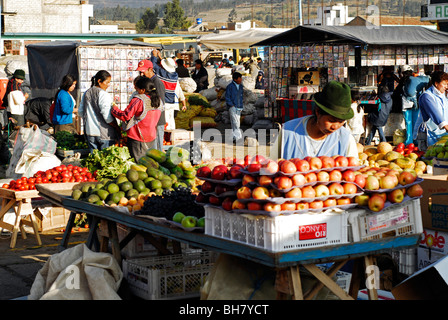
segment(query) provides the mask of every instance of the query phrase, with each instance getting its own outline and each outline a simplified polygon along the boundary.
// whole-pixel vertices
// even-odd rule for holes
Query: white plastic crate
[[[396,236],[400,236],[418,234],[423,232],[420,203],[420,199],[414,199],[387,208],[377,213],[373,213],[364,209],[359,209],[351,210],[349,215],[348,220],[351,225],[351,231],[350,238],[354,242],[379,239]]]
[[[224,210],[216,208],[206,207],[205,212],[206,223],[205,224],[205,234],[238,242],[253,246],[274,252],[289,251],[305,248],[317,247],[331,245],[343,244],[348,242],[348,215],[346,211],[339,213],[294,214],[282,216],[270,217],[259,215],[253,215],[230,213]]]
[[[150,257],[145,258],[127,259],[123,260],[123,274],[128,283],[131,292],[136,296],[146,300],[169,300],[199,297],[201,287],[204,283],[217,257],[216,253],[209,251],[200,251],[173,255]]]

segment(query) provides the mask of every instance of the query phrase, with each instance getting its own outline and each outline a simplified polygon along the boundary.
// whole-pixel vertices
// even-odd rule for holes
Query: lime
[[[161,190],[162,186],[162,182],[159,180],[154,180],[152,181],[151,182],[151,190],[159,189],[160,188]]]
[[[148,176],[147,172],[142,171],[138,171],[138,174],[139,180],[143,180],[147,178]]]
[[[72,194],[72,198],[75,200],[77,200],[82,196],[82,192],[83,191],[79,190],[75,189],[77,190],[73,190]]]
[[[118,186],[120,186],[120,190],[126,192],[131,189],[133,188],[133,183],[129,181],[126,181],[122,183]]]
[[[91,194],[88,198],[89,199],[87,199],[89,203],[94,203],[100,200],[99,196],[95,194]]]
[[[146,187],[143,181],[142,180],[138,180],[133,183],[134,190],[135,189],[140,192],[145,188],[146,188]]]
[[[130,189],[126,194],[126,196],[128,199],[133,197],[137,197],[139,193],[136,189]]]
[[[133,182],[138,180],[139,178],[138,172],[136,170],[132,169],[131,169],[127,171],[126,176],[129,181]]]
[[[99,190],[98,190],[97,194],[101,200],[105,200],[108,197],[109,193],[108,191],[101,189]]]

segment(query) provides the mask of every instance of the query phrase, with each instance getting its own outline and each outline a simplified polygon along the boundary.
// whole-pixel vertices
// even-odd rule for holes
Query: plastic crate
[[[267,216],[230,213],[224,210],[216,208],[206,207],[205,212],[206,223],[205,224],[205,234],[238,242],[253,246],[274,252],[289,251],[305,248],[325,246],[330,245],[343,244],[348,242],[348,215],[346,211],[339,213],[292,214],[285,216],[267,217]]]
[[[350,239],[354,242],[379,239],[390,237],[409,235],[423,233],[420,203],[420,199],[413,199],[402,203],[394,205],[377,213],[373,213],[364,209],[357,209],[350,211],[348,220],[351,225]]]
[[[391,255],[394,261],[397,263],[399,272],[406,275],[411,275],[417,271],[418,270],[417,265],[417,248],[411,248],[409,249],[395,250],[391,250]]]
[[[131,292],[136,296],[146,300],[170,300],[199,297],[201,287],[205,282],[208,275],[217,257],[216,253],[209,251],[200,251],[173,255],[150,257],[145,258],[127,259],[123,260],[123,274],[129,286]]]

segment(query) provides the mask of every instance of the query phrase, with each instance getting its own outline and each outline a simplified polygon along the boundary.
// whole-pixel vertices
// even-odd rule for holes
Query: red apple
[[[321,169],[323,165],[322,160],[318,157],[314,157],[309,160],[310,168],[312,170],[316,170]]]
[[[248,184],[249,183],[255,182],[256,181],[254,176],[246,174],[246,175],[243,176],[242,181],[242,185],[244,186]]]
[[[330,184],[328,188],[330,193],[330,195],[340,195],[344,194],[344,188],[341,183],[337,182],[334,182]]]
[[[234,200],[232,204],[232,210],[239,209],[246,209],[246,205],[243,203],[237,200]]]
[[[199,193],[196,197],[196,202],[201,203],[208,203],[209,201],[209,197],[203,194],[204,193]]]
[[[363,194],[355,196],[355,201],[358,205],[363,206],[368,206],[369,196],[368,194]]]
[[[282,204],[281,205],[281,210],[284,211],[295,211],[296,209],[296,203],[290,202],[286,202]]]
[[[258,177],[258,182],[260,185],[261,186],[266,187],[270,185],[273,181],[273,178],[269,176],[262,175]]]
[[[404,194],[402,190],[403,189],[395,189],[387,194],[387,199],[392,203],[400,203],[402,202],[404,198]]]
[[[253,189],[252,193],[252,197],[255,199],[265,199],[269,198],[269,192],[267,188],[263,187],[260,186]]]
[[[323,206],[325,207],[329,207],[336,206],[337,204],[337,203],[336,199],[332,198],[330,198],[323,201]]]
[[[348,166],[351,167],[358,167],[360,165],[360,161],[358,157],[350,156],[348,157],[347,158],[348,162]]]
[[[298,170],[297,169],[294,163],[288,160],[285,160],[280,167],[280,171],[284,173],[294,173]]]
[[[269,202],[264,204],[263,208],[265,211],[274,212],[278,212],[282,210],[281,205],[279,204]]]
[[[333,158],[332,157],[324,156],[320,156],[319,158],[321,159],[322,163],[322,168],[331,168],[335,166],[335,162]]]
[[[402,171],[399,175],[398,180],[401,185],[407,185],[413,183],[416,179],[416,178],[411,172],[407,171]]]
[[[296,188],[293,188],[284,195],[285,198],[301,198],[302,196],[302,192],[300,188],[298,187],[294,187]]]
[[[302,193],[302,198],[314,198],[316,195],[315,189],[311,186],[306,186],[301,189]]]
[[[353,183],[346,183],[343,185],[344,189],[344,194],[356,194],[358,189],[357,190],[357,186]]]
[[[299,210],[305,210],[309,209],[309,203],[305,202],[300,202],[296,204],[296,209]]]
[[[395,188],[398,184],[398,178],[394,175],[387,175],[380,177],[379,181],[380,187],[380,189],[391,189]]]
[[[368,190],[378,190],[379,188],[379,182],[378,178],[372,175],[369,175],[366,180],[365,189]]]
[[[306,180],[307,184],[308,183],[316,182],[317,180],[317,174],[314,172],[309,172],[304,175],[304,176]]]
[[[256,155],[251,159],[250,163],[258,164],[262,164],[262,165],[266,164],[268,160],[263,156],[261,155]]]
[[[360,188],[364,188],[366,183],[366,177],[362,174],[358,174],[356,175],[355,176],[355,181],[354,181]]]
[[[347,157],[339,155],[340,156],[335,157],[335,166],[338,167],[347,167],[348,165],[348,161]]]
[[[353,170],[349,169],[342,172],[342,180],[345,181],[350,182],[354,182],[355,180],[355,174]]]
[[[423,190],[419,183],[409,187],[406,190],[407,195],[411,197],[418,197],[422,196],[423,192]]]
[[[319,171],[317,174],[317,181],[322,182],[326,182],[330,181],[330,176],[328,172],[326,171]]]
[[[247,171],[252,173],[253,172],[259,172],[260,170],[262,165],[258,163],[251,163],[247,165],[246,168]]]
[[[309,208],[314,209],[319,209],[323,208],[323,201],[321,200],[316,200],[309,203]]]
[[[377,212],[381,211],[384,207],[385,203],[385,200],[381,196],[377,194],[373,194],[369,199],[368,204],[368,206],[371,211]]]
[[[385,192],[381,192],[383,193],[377,193],[378,196],[382,197],[385,202],[386,202],[387,198],[387,193]]]
[[[325,197],[330,195],[330,191],[328,186],[321,184],[319,185],[314,186],[315,194],[316,197]]]
[[[253,211],[258,210],[262,210],[263,206],[261,203],[255,202],[249,202],[247,205],[247,209]]]
[[[262,166],[262,167],[260,170],[260,174],[272,175],[273,174],[277,173],[279,169],[279,167],[278,163],[272,160],[268,160],[268,162]]]
[[[336,169],[335,169],[331,171],[330,170],[329,175],[330,181],[342,181],[342,174],[340,170]]]
[[[214,167],[211,173],[211,178],[217,180],[223,180],[226,178],[228,171],[228,170],[227,166],[223,165],[219,165]]]
[[[307,183],[307,181],[304,175],[300,173],[298,173],[293,176],[292,177],[293,185],[296,186],[300,186],[306,183]]]
[[[306,172],[310,170],[310,164],[307,160],[301,159],[300,159],[295,162],[296,168],[297,171],[302,172]]]
[[[287,189],[291,188],[293,184],[292,179],[286,176],[282,176],[278,178],[277,184],[276,184],[279,189]]]
[[[202,192],[207,193],[213,192],[215,189],[215,184],[211,183],[213,182],[205,181],[201,186],[201,188]]]
[[[209,198],[209,203],[213,204],[214,205],[219,205],[217,206],[221,205],[222,201],[221,198],[211,195]]]
[[[337,205],[347,205],[352,203],[352,202],[350,198],[343,197],[338,199],[337,200]]]
[[[226,197],[223,201],[222,204],[222,208],[227,211],[228,211],[232,210],[232,206],[234,201],[235,200],[230,197]]]
[[[231,190],[232,189],[228,187],[228,186],[220,184],[217,184],[214,190],[215,194],[219,195],[223,193]]]
[[[252,157],[250,155],[246,155],[244,158],[244,164],[245,168],[249,163],[250,165],[251,161]]]
[[[229,171],[229,178],[232,179],[240,179],[243,175],[244,174],[240,171],[244,169],[243,166],[237,164],[232,166]]]
[[[246,186],[243,186],[237,190],[237,198],[240,199],[247,199],[251,198],[252,194],[252,192],[250,188]]]
[[[209,167],[205,166],[202,166],[204,167],[200,167],[197,171],[197,174],[195,174],[199,177],[210,178],[211,174],[211,169]]]

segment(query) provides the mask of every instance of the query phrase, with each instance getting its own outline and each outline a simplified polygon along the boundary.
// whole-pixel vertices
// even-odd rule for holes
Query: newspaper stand
[[[387,252],[391,249],[407,248],[417,246],[421,234],[410,234],[394,237],[338,244],[320,247],[306,248],[290,251],[272,252],[259,248],[227,239],[214,237],[203,233],[184,230],[144,216],[137,216],[106,206],[99,206],[73,199],[68,195],[70,190],[59,190],[62,194],[49,189],[47,185],[38,185],[39,194],[50,201],[75,213],[86,213],[95,223],[90,223],[91,227],[86,245],[92,249],[97,238],[98,222],[105,223],[109,229],[108,240],[110,240],[113,254],[121,264],[120,250],[132,239],[128,237],[119,241],[117,236],[116,227],[117,223],[127,226],[131,231],[131,236],[141,232],[167,239],[185,243],[191,246],[243,258],[273,268],[276,272],[275,286],[278,300],[292,296],[295,300],[312,299],[324,285],[341,299],[348,300],[356,299],[363,274],[366,279],[372,279],[374,272],[369,266],[375,266],[375,254]],[[355,261],[349,292],[344,291],[332,278],[350,259]],[[304,268],[317,278],[318,282],[312,289],[304,293],[302,289],[300,275],[300,267]],[[374,285],[367,289],[369,299],[378,300],[377,287]],[[332,266],[325,272],[319,269],[317,264],[333,262]],[[70,234],[69,221],[64,238]],[[107,250],[107,246],[102,245],[98,250]],[[62,248],[66,247],[67,239],[62,243]]]
[[[31,203],[31,199],[40,197],[37,190],[20,191],[16,191],[3,188],[0,188],[0,198],[2,198],[2,203],[0,211],[0,227],[1,227],[12,232],[10,248],[14,248],[16,244],[18,232],[21,231],[21,235],[23,239],[27,238],[25,230],[23,226],[26,225],[32,227],[39,247],[42,243],[38,231],[38,226],[36,221]],[[12,207],[15,212],[15,221],[13,225],[4,221],[4,216]],[[30,220],[27,220],[28,216]]]

